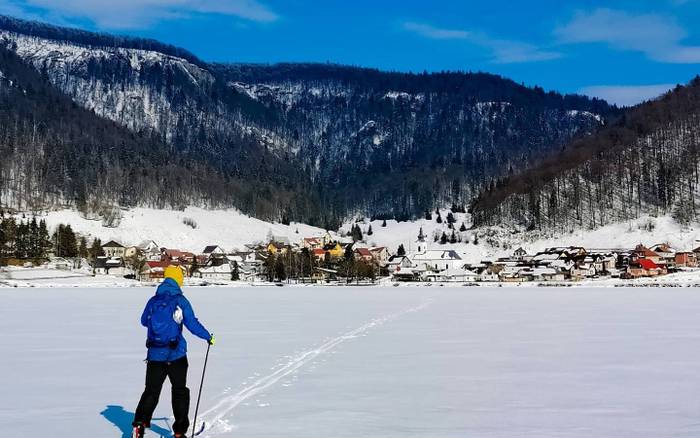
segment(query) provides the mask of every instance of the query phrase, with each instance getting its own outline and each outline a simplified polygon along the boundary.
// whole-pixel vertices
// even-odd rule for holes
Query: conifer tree
[[[399,256],[405,256],[406,254],[405,248],[404,248],[403,244],[398,245],[397,254]]]
[[[80,238],[80,242],[78,251],[79,253],[79,257],[83,258],[87,258],[89,254],[89,250],[87,246],[87,240],[85,236],[81,236]]]
[[[232,269],[231,280],[234,281],[239,281],[240,277],[239,270],[238,262],[234,261]]]
[[[440,244],[444,245],[445,244],[446,244],[448,240],[447,236],[444,231],[440,239]]]

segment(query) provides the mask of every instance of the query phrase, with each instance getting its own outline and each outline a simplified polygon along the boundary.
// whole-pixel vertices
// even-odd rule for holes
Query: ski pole
[[[193,437],[197,431],[196,428],[196,423],[197,417],[201,396],[204,379],[205,374],[207,365],[208,357],[211,345],[211,343],[208,343],[202,374],[198,395],[197,400],[194,418],[193,425],[192,423],[193,429]]]

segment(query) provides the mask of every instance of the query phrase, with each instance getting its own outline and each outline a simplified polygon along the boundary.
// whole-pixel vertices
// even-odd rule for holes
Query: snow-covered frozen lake
[[[689,288],[622,289],[434,288],[250,288],[194,288],[185,290],[201,320],[219,339],[211,353],[201,410],[210,427],[203,436],[268,437],[520,437],[700,437],[700,290]],[[7,436],[51,436],[130,437],[130,421],[144,383],[144,332],[137,319],[153,288],[95,289],[28,289],[0,289],[0,394],[0,421]],[[190,385],[195,400],[206,345],[190,337]],[[157,413],[156,429],[146,436],[168,435],[170,396],[167,383]]]

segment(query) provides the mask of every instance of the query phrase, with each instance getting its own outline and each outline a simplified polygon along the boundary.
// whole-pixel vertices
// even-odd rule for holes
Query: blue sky
[[[602,97],[619,104],[631,104],[660,93],[678,83],[685,83],[700,72],[700,26],[700,0],[615,1],[573,0],[568,2],[548,0],[537,1],[499,0],[480,1],[356,0],[349,1],[249,0],[0,0],[0,13],[108,32],[149,37],[187,48],[204,60],[242,62],[325,61],[403,71],[471,70],[497,73],[528,85],[538,85],[563,92],[578,92]]]

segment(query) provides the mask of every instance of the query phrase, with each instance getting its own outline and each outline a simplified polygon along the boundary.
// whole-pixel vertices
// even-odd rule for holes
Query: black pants
[[[145,388],[135,413],[134,426],[140,423],[149,428],[153,414],[158,402],[162,386],[167,375],[172,387],[172,407],[175,420],[173,427],[173,432],[185,434],[190,426],[188,416],[190,400],[189,390],[186,386],[186,381],[188,364],[187,356],[172,362],[162,362],[148,361],[147,366]]]

